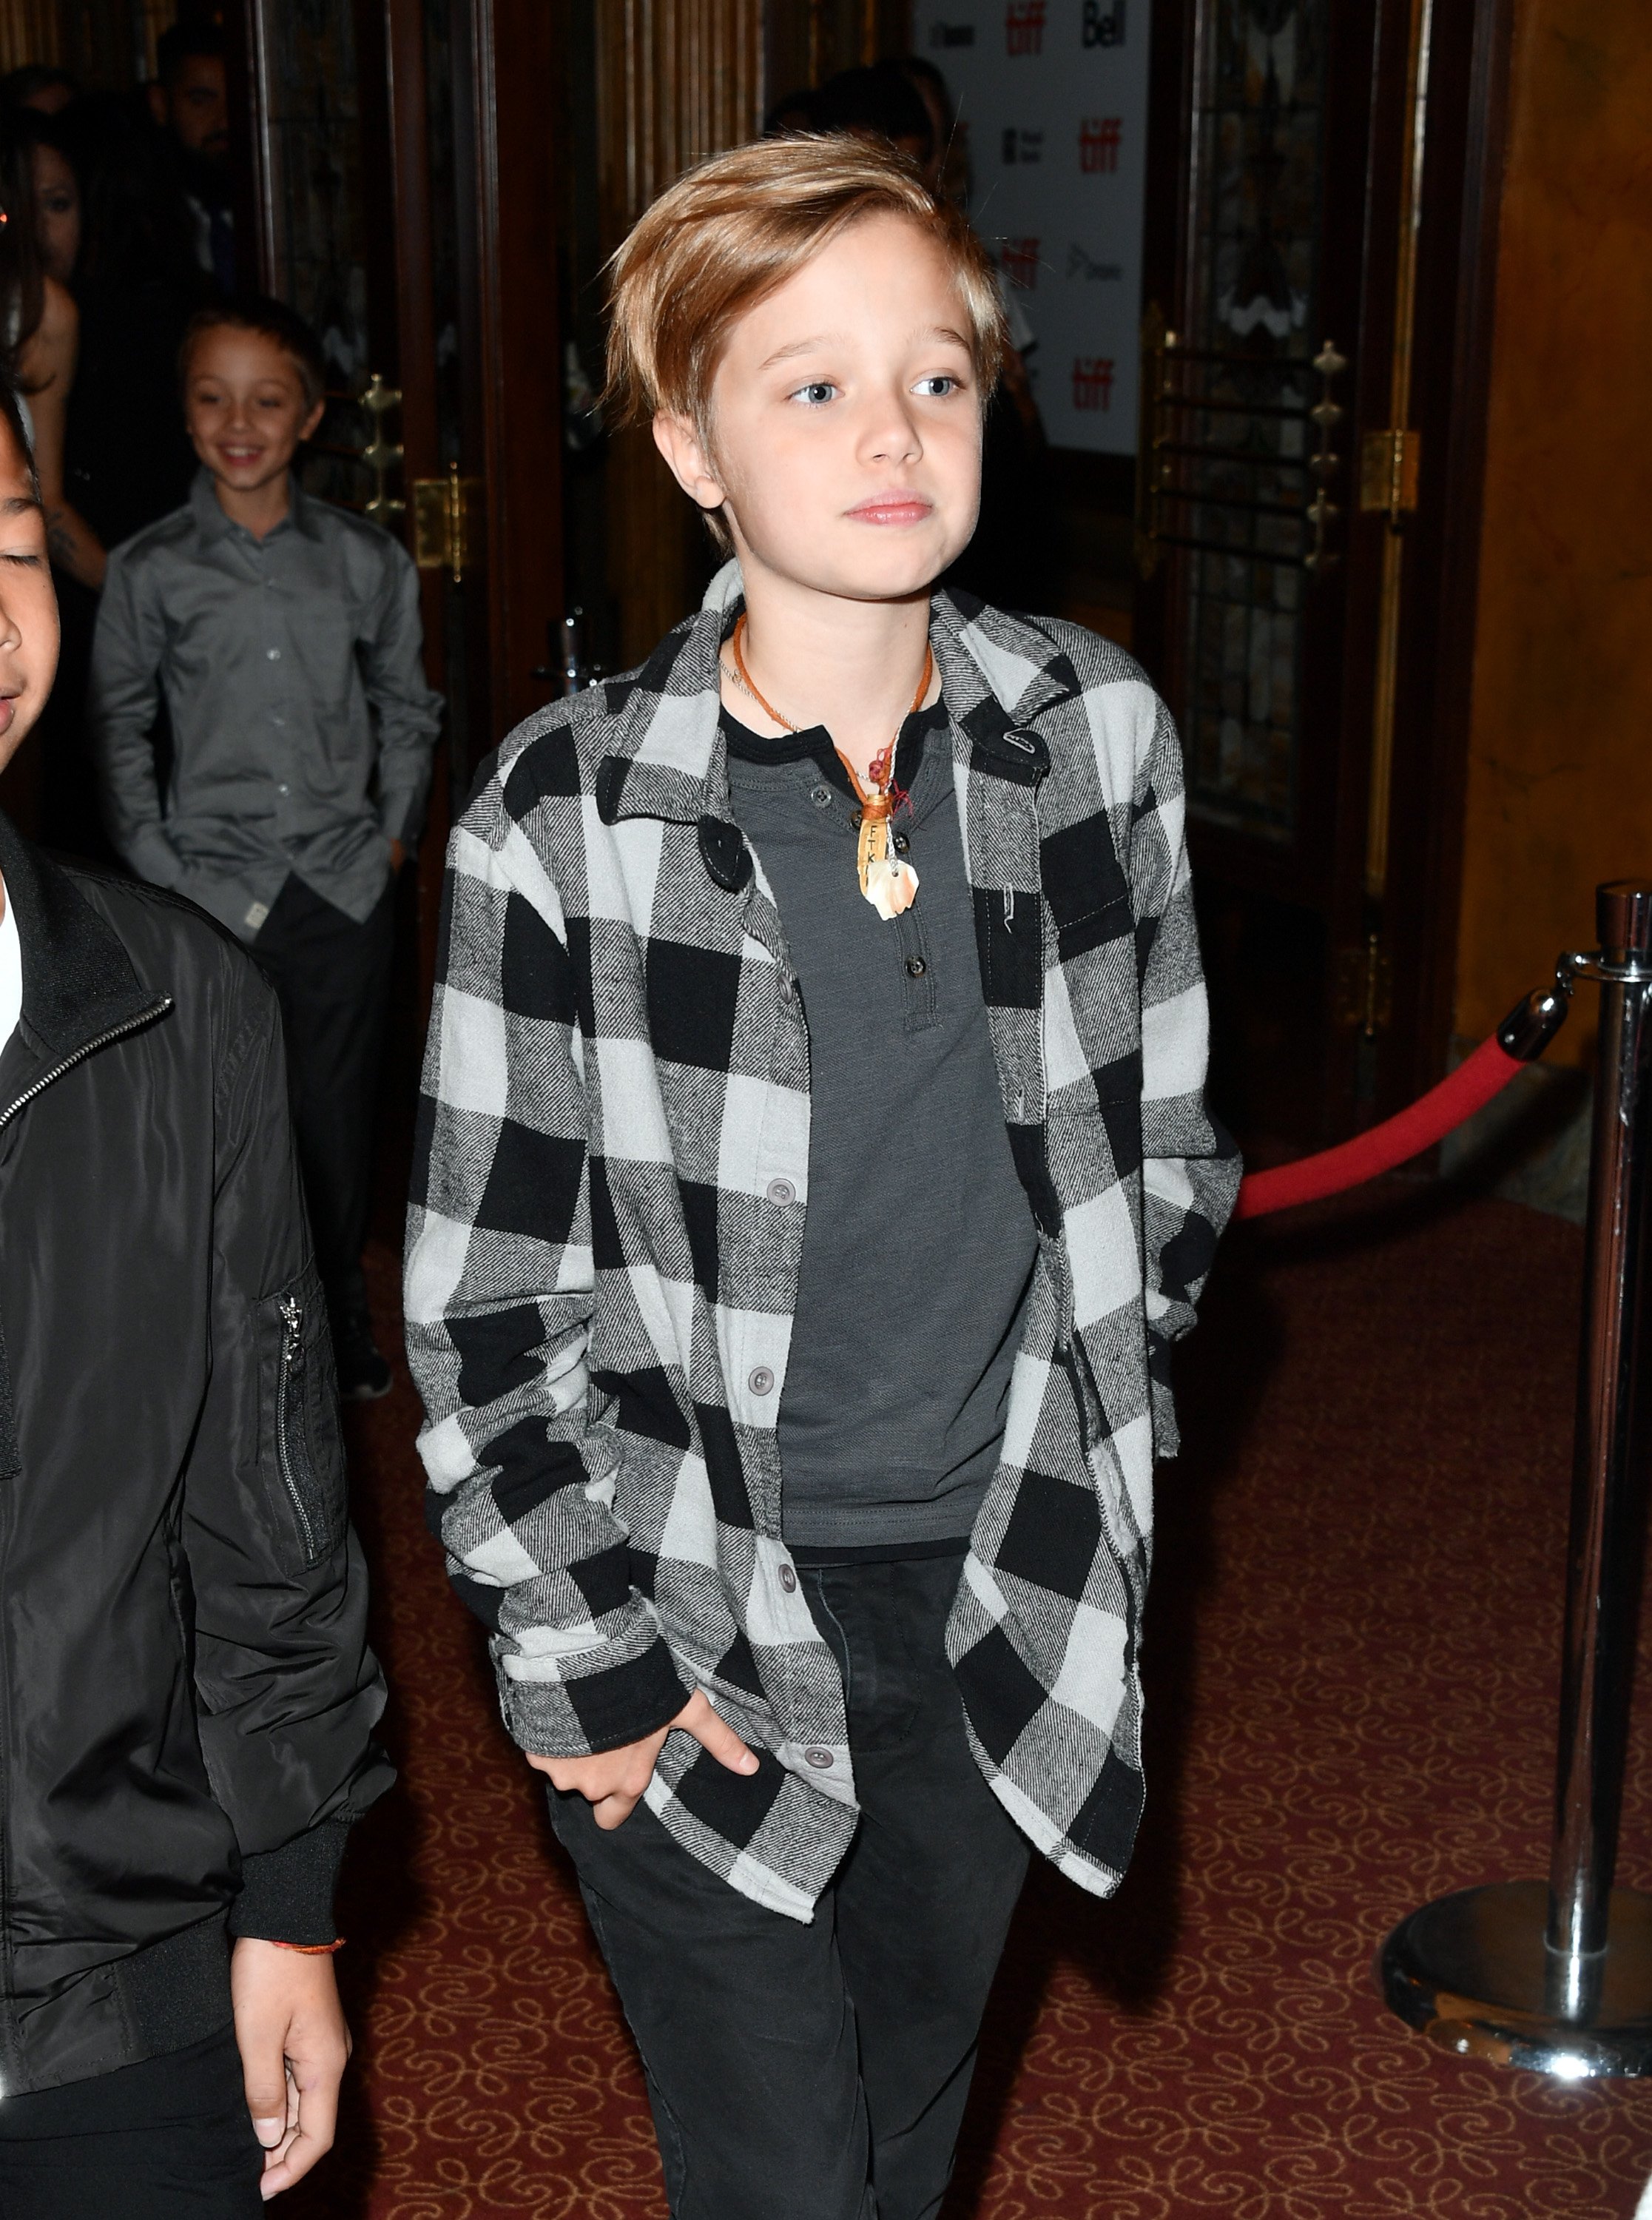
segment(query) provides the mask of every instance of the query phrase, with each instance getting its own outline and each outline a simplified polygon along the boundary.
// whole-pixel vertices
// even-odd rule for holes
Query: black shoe
[[[369,1320],[365,1313],[352,1313],[340,1318],[334,1325],[334,1340],[339,1395],[341,1402],[377,1400],[389,1394],[394,1381],[390,1367],[375,1344]]]

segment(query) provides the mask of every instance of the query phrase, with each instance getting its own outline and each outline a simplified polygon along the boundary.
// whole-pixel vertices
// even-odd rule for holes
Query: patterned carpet
[[[1494,1200],[1454,1205],[1393,1185],[1382,1195],[1232,1239],[1183,1375],[1190,1451],[1163,1483],[1150,1656],[1150,1821],[1125,1890],[1104,1906],[1041,1872],[1029,1886],[992,2008],[952,2220],[1627,2220],[1652,2169],[1652,2085],[1565,2087],[1443,2058],[1382,2011],[1369,1979],[1372,1950],[1398,1916],[1437,1891],[1544,1869],[1580,1237],[1565,1225]],[[387,1403],[352,1417],[359,1521],[374,1568],[403,1784],[358,1833],[347,1879],[344,1960],[358,2044],[343,2148],[282,2207],[290,2220],[657,2220],[665,2211],[637,2065],[529,1776],[501,1737],[471,1627],[448,1596],[421,1520],[412,1393],[404,1381]],[[1644,1731],[1633,1755],[1623,1878],[1652,1882],[1652,1780]],[[388,1250],[377,1259],[388,1320],[395,1271]]]

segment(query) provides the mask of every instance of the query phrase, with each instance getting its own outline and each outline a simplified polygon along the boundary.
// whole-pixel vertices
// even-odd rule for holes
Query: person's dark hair
[[[327,376],[326,361],[320,341],[310,326],[291,309],[271,297],[252,296],[234,302],[204,307],[192,317],[185,331],[179,357],[179,380],[186,382],[194,347],[200,338],[211,330],[229,328],[255,333],[270,340],[292,359],[300,374],[307,403],[312,407],[324,396]]]
[[[84,233],[79,277],[94,276],[126,288],[159,281],[185,299],[209,298],[213,289],[198,262],[194,221],[178,183],[176,165],[167,138],[152,121],[140,97],[94,91],[82,97],[59,122],[72,160],[83,181]]]
[[[816,128],[814,118],[814,93],[806,88],[788,94],[775,103],[765,115],[761,135],[765,139],[811,131]]]
[[[0,377],[16,383],[20,354],[40,325],[44,308],[45,282],[40,255],[31,149],[14,113],[0,114]]]
[[[40,502],[41,491],[30,440],[25,426],[17,388],[9,377],[0,376],[0,421],[9,430],[16,447],[34,498]]]
[[[161,35],[157,43],[157,79],[162,85],[170,86],[177,81],[185,61],[199,58],[223,59],[227,45],[222,29],[209,22],[178,22]]]
[[[17,108],[26,107],[40,92],[56,88],[66,90],[72,99],[78,97],[79,85],[70,72],[54,65],[27,64],[0,76],[0,103]]]
[[[845,70],[830,79],[814,94],[811,103],[812,128],[823,133],[851,132],[877,134],[895,143],[914,140],[924,151],[920,160],[933,157],[933,130],[929,110],[906,72],[896,64],[886,62]]]

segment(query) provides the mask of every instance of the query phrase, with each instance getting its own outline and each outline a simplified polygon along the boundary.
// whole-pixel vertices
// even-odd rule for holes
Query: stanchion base
[[[1434,1900],[1411,1915],[1392,1932],[1380,1952],[1376,1969],[1379,1986],[1390,2007],[1441,2048],[1456,2055],[1545,2073],[1564,2080],[1652,2074],[1652,1896],[1624,1888],[1611,1893],[1608,1946],[1593,1967],[1592,1999],[1574,2017],[1559,2009],[1555,1962],[1545,1947],[1549,1893],[1544,1882],[1524,1881],[1468,1889]]]

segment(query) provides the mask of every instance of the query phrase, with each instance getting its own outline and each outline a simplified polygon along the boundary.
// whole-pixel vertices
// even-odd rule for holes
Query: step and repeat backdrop
[[[914,49],[940,69],[956,109],[973,221],[1001,266],[1012,302],[1031,337],[1026,359],[1050,442],[1058,446],[1129,454],[1135,451],[1146,128],[1149,0],[918,0],[913,11]]]

